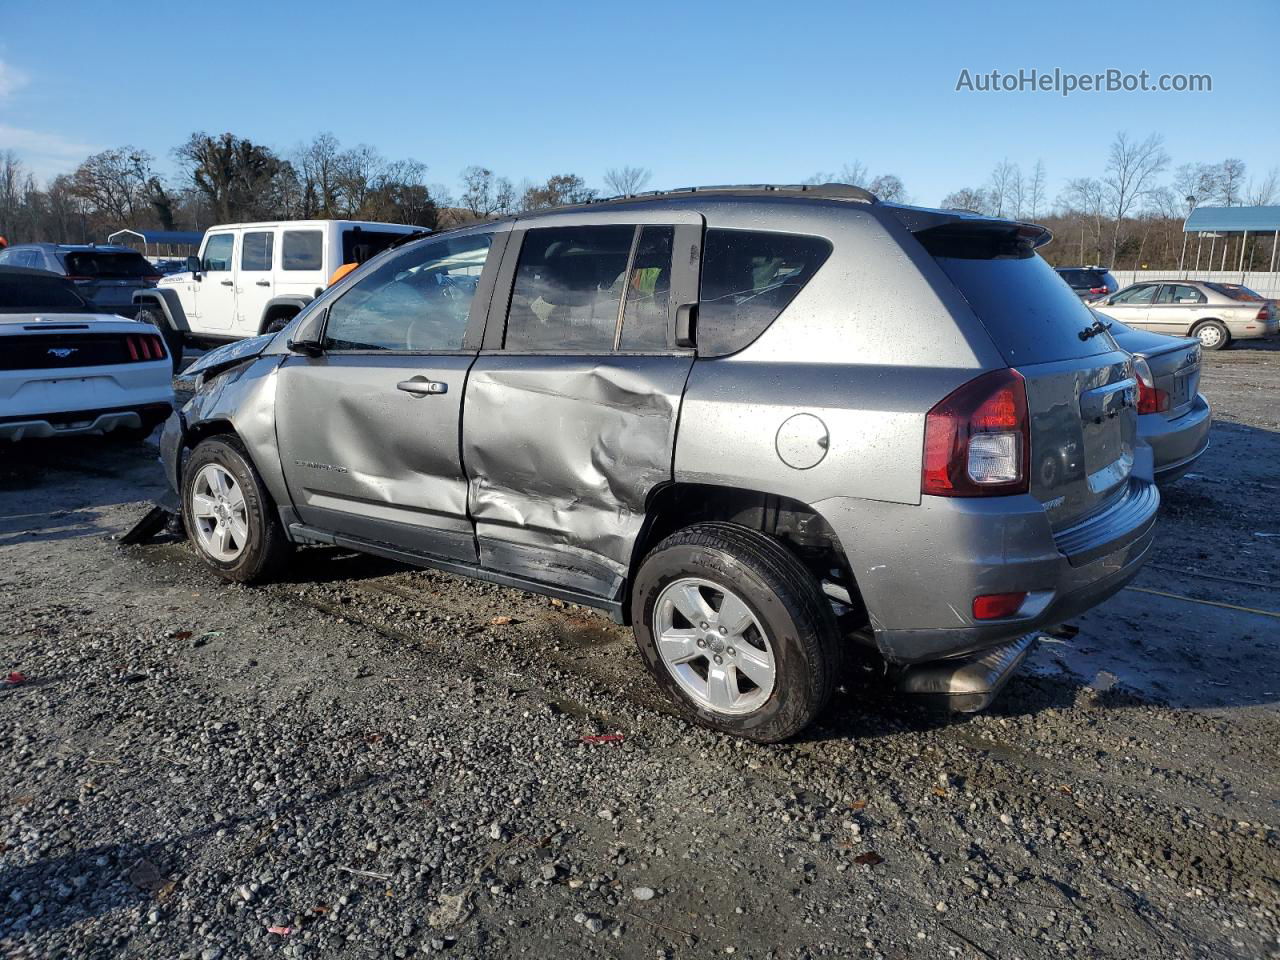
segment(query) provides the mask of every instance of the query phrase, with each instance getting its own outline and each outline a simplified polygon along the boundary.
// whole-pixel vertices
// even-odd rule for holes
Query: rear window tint
[[[1264,298],[1249,288],[1242,285],[1210,282],[1204,284],[1211,289],[1231,299],[1243,302],[1263,302]]]
[[[91,311],[90,307],[71,287],[70,282],[54,277],[45,278],[24,274],[10,277],[0,277],[0,312],[24,312],[31,311],[68,312]]]
[[[708,229],[704,246],[697,333],[699,355],[721,356],[739,351],[755,340],[789,304],[826,260],[832,249],[830,242],[820,237],[781,233],[720,229]]]
[[[286,271],[318,271],[322,269],[323,236],[321,231],[292,231],[288,230],[283,233],[282,250],[282,268]]]
[[[1106,286],[1106,273],[1098,270],[1072,269],[1064,269],[1057,271],[1072,288],[1094,288]]]
[[[1039,255],[1022,258],[1005,257],[986,259],[937,256],[935,260],[968,302],[1009,364],[1046,362],[1095,356],[1114,349],[1112,341],[1104,335],[1082,340],[1078,335],[1095,321],[1089,310]]]
[[[147,276],[155,276],[160,273],[148,260],[138,253],[120,253],[96,251],[87,252],[70,252],[63,255],[68,275],[101,279],[140,279]]]
[[[404,241],[409,234],[401,232],[379,231],[353,227],[342,230],[342,262],[362,264],[396,243]]]

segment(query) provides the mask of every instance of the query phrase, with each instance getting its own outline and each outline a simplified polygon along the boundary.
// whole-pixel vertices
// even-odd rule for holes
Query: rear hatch
[[[1137,387],[1131,360],[1049,265],[1033,249],[1049,237],[1041,228],[998,221],[959,221],[927,229],[916,234],[971,307],[1009,366],[1025,378],[1030,426],[1030,493],[1043,503],[1054,531],[1070,527],[1121,499],[1128,490],[1137,439]]]
[[[68,252],[63,256],[68,279],[74,282],[82,296],[98,307],[111,308],[132,305],[133,290],[154,285],[160,276],[158,269],[140,254],[130,251],[85,250]]]

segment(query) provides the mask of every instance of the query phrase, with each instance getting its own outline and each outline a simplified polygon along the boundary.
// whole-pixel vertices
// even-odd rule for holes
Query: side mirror
[[[201,269],[202,265],[199,256],[188,256],[186,259],[186,270],[193,275],[193,279],[198,280],[201,278]]]
[[[696,333],[698,309],[698,303],[684,303],[677,307],[675,322],[675,340],[676,346],[686,348],[696,348]]]
[[[287,347],[291,352],[306,356],[317,357],[323,353],[323,330],[328,309],[322,309],[301,322],[293,332],[293,336],[287,341]]]

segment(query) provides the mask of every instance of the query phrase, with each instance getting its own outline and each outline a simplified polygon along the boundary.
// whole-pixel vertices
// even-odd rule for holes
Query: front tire
[[[838,631],[832,610],[813,576],[781,543],[760,533],[734,524],[717,522],[692,525],[665,539],[646,557],[637,575],[632,598],[633,627],[642,657],[661,688],[691,720],[713,729],[762,742],[784,741],[809,725],[827,704],[838,678]]]
[[[255,583],[267,580],[282,566],[292,549],[281,524],[274,504],[241,443],[232,436],[223,435],[198,443],[184,467],[182,490],[183,517],[196,552],[207,566],[222,579],[241,583]]]
[[[1192,334],[1198,338],[1204,350],[1218,350],[1225,349],[1231,342],[1230,334],[1225,325],[1215,320],[1209,320],[1197,325]]]

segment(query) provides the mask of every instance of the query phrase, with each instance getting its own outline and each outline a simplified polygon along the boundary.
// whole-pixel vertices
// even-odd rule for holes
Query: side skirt
[[[388,544],[364,540],[315,528],[299,523],[290,523],[287,528],[290,539],[296,542],[337,546],[421,567],[429,568],[551,597],[605,611],[616,623],[623,624],[623,605],[620,599],[611,599],[546,584],[538,581],[487,569],[480,566],[408,551]]]

